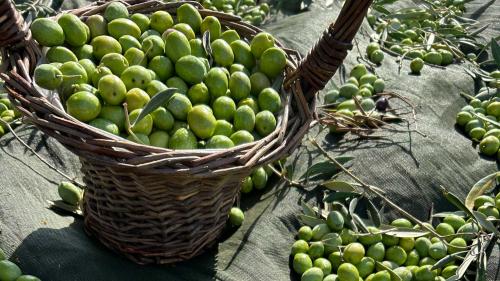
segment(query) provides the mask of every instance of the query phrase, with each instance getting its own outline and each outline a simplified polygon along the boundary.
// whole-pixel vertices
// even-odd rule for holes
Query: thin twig
[[[334,158],[329,155],[317,142],[316,140],[309,138],[309,141],[319,149],[325,157],[326,157],[336,165],[344,172],[348,175],[355,181],[361,185],[365,190],[370,192],[380,198],[390,206],[397,210],[399,212],[404,215],[417,224],[437,237],[441,236],[433,229],[429,227],[412,215],[398,206],[398,205],[387,198],[382,194],[372,187],[364,182],[351,172],[347,169],[339,162]]]
[[[447,246],[452,247],[461,248],[454,245],[449,244],[446,238],[454,236],[458,236],[458,234],[443,236],[439,234],[431,227],[429,227],[424,223],[414,216],[398,206],[398,205],[383,195],[380,188],[367,184],[355,175],[348,169],[343,166],[342,164],[332,157],[318,144],[316,140],[309,138],[309,141],[320,150],[321,153],[336,165],[344,172],[360,185],[364,190],[364,192],[369,192],[380,198],[384,202],[393,208],[404,216],[420,226],[422,228],[430,232],[434,236],[438,238],[441,242]]]
[[[9,123],[0,118],[0,122],[5,125],[8,129],[19,142],[28,149],[40,160],[51,169],[53,170],[74,184],[82,188],[86,187],[85,186],[84,184],[80,183],[73,178],[70,177],[56,168],[56,167],[51,164],[40,155],[17,135],[14,130],[10,125]]]
[[[300,187],[302,188],[306,188],[306,186],[300,183],[290,179],[286,177],[286,176],[283,172],[279,172],[273,165],[268,165],[269,168],[277,175],[282,179],[288,183],[289,185],[294,186]]]

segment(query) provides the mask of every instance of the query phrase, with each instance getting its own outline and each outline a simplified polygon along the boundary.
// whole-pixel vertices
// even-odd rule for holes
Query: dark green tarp
[[[299,201],[303,199],[313,203],[320,197],[322,191],[316,189],[304,190],[279,184],[264,193],[257,193],[241,200],[246,217],[244,225],[233,233],[228,232],[220,239],[220,243],[198,258],[172,266],[138,266],[104,248],[84,233],[81,220],[47,209],[47,200],[58,200],[56,185],[64,178],[48,168],[9,134],[0,139],[0,245],[25,272],[50,281],[185,280],[298,280],[289,267],[289,251],[299,224],[295,216],[300,213]],[[464,198],[471,186],[481,178],[497,170],[496,162],[481,158],[469,139],[454,129],[455,115],[466,102],[458,95],[460,91],[473,93],[474,81],[457,65],[441,69],[425,67],[421,76],[407,75],[409,62],[405,62],[401,74],[397,73],[398,63],[387,55],[382,67],[376,69],[377,74],[386,80],[387,88],[408,97],[416,106],[418,119],[415,125],[428,137],[405,133],[384,133],[385,137],[368,141],[349,136],[341,138],[323,134],[316,136],[317,128],[310,133],[334,156],[345,155],[356,156],[351,169],[364,180],[385,190],[391,199],[420,218],[425,220],[432,203],[438,211],[454,210],[440,195],[439,186],[443,186]],[[323,10],[328,5],[316,5],[311,11],[284,18],[280,21],[268,25],[264,28],[279,37],[287,46],[306,53],[329,23],[335,19],[339,5],[336,1],[331,9]],[[61,170],[73,177],[79,177],[79,163],[77,158],[52,139],[46,137],[31,126],[24,126],[17,129],[18,134],[33,148]],[[493,25],[487,31],[491,35],[499,35],[500,7],[498,1],[472,1],[469,13]],[[298,177],[311,164],[322,159],[312,146],[306,141],[290,160]],[[487,280],[499,280],[498,255],[491,257]],[[362,51],[369,40],[364,34],[372,33],[366,23],[357,39]],[[346,61],[347,70],[356,64],[357,51],[355,48]],[[79,3],[67,1],[62,6],[70,7]],[[338,83],[340,74],[333,80]]]

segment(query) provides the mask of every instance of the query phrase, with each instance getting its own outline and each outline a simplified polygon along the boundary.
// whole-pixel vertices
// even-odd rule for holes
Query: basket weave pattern
[[[254,168],[278,160],[292,152],[296,148],[307,131],[313,115],[314,102],[308,103],[302,92],[318,91],[317,87],[308,86],[307,91],[303,91],[304,84],[297,81],[302,78],[297,69],[310,69],[297,52],[284,48],[278,41],[277,44],[287,52],[288,62],[285,72],[285,90],[282,94],[284,109],[278,117],[278,124],[275,131],[259,141],[224,150],[193,150],[175,151],[136,144],[111,135],[78,121],[51,103],[34,86],[31,77],[41,55],[40,47],[34,41],[27,26],[8,0],[0,0],[0,51],[4,59],[0,74],[10,98],[28,121],[34,124],[46,134],[55,138],[80,158],[86,186],[84,201],[84,219],[86,231],[110,248],[141,264],[155,263],[163,264],[176,262],[192,258],[214,243],[225,225],[229,211],[236,199],[242,179],[250,174]],[[204,9],[198,2],[187,2],[197,7],[203,17],[210,15],[217,17],[223,26],[237,30],[240,36],[250,40],[261,30],[254,26],[242,23],[240,18]],[[122,2],[127,5],[130,13],[138,12],[147,14],[159,10],[165,10],[175,17],[177,7],[184,3],[145,2],[133,0]],[[84,19],[90,15],[103,13],[108,3],[96,3],[90,6],[70,11]],[[366,11],[363,3],[371,1],[347,0],[346,5],[357,6],[351,3],[362,3],[360,24]],[[343,52],[339,58],[327,62],[336,70],[347,53]],[[328,74],[320,76],[326,83],[335,72],[330,66]],[[319,47],[334,50],[339,48],[320,42]],[[347,31],[355,33],[360,25]],[[339,41],[340,46],[349,45]],[[330,40],[327,44],[338,43]]]

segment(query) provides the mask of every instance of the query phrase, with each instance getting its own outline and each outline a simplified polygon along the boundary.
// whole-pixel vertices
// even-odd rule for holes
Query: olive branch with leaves
[[[429,222],[422,221],[391,200],[381,188],[369,184],[362,180],[348,169],[345,164],[354,158],[348,156],[332,157],[315,139],[309,138],[308,140],[327,160],[312,165],[305,174],[306,182],[308,177],[327,178],[318,184],[327,191],[319,207],[313,207],[305,202],[301,202],[303,213],[297,216],[301,222],[311,227],[324,223],[330,211],[339,211],[345,218],[346,226],[361,236],[376,234],[370,231],[369,225],[375,226],[380,230],[376,232],[402,238],[415,238],[427,236],[437,237],[443,244],[457,248],[457,252],[445,256],[433,265],[432,270],[443,268],[451,261],[461,260],[455,275],[447,279],[447,281],[461,280],[467,274],[473,271],[470,266],[476,264],[475,272],[476,280],[486,280],[486,269],[489,254],[493,245],[497,244],[500,236],[499,225],[500,220],[486,217],[483,213],[473,210],[474,202],[478,197],[492,191],[497,186],[500,172],[493,173],[480,180],[472,187],[464,201],[454,194],[441,186],[442,195],[459,210],[453,212],[431,213]],[[450,235],[442,235],[436,232],[429,224],[433,219],[446,217],[451,214],[470,219],[473,224],[477,226],[478,232],[457,233]],[[382,212],[386,205],[419,227],[417,229],[391,226],[383,223]],[[450,245],[449,241],[453,238],[462,236],[467,235],[475,237],[470,245],[465,247]],[[362,219],[356,211],[359,204],[365,205],[369,220]],[[279,172],[275,171],[291,185],[305,187],[304,183],[287,179],[285,171]],[[354,182],[341,181],[336,179],[339,173],[343,173],[349,176]],[[384,268],[389,272],[394,280],[401,281],[400,277],[388,268]],[[382,201],[382,208],[376,208],[375,199]],[[329,244],[328,238],[322,243]]]

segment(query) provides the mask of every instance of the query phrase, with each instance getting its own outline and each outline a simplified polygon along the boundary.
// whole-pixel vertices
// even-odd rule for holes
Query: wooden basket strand
[[[359,1],[355,0],[346,0],[340,13],[334,24],[331,24],[320,39],[309,53],[305,59],[301,61],[299,66],[296,71],[285,83],[286,86],[298,80],[302,85],[303,90],[307,100],[312,100],[314,96],[318,91],[322,90],[335,73],[346,57],[348,50],[352,50],[352,41],[363,21],[372,2],[372,0]]]
[[[47,99],[32,82],[33,71],[41,56],[41,49],[31,37],[29,28],[9,0],[0,0],[0,50],[3,59],[0,76],[4,81],[9,97],[28,121],[34,124],[46,134],[56,139],[80,158],[86,190],[83,203],[85,230],[109,248],[140,264],[158,263],[163,264],[176,262],[192,258],[214,243],[225,225],[229,211],[235,201],[242,181],[256,167],[271,163],[288,155],[299,145],[313,118],[314,102],[308,103],[304,95],[303,86],[310,97],[324,85],[344,59],[349,45],[366,12],[367,0],[347,0],[338,21],[324,36],[303,62],[298,52],[285,48],[278,40],[277,44],[284,49],[288,58],[285,74],[286,86],[282,92],[283,108],[278,117],[276,130],[269,135],[255,142],[223,150],[182,150],[176,151],[137,144],[109,134],[76,120]],[[128,6],[129,12],[150,13],[159,10],[169,11],[175,18],[177,7],[185,3],[189,3],[195,6],[204,17],[210,15],[218,18],[222,26],[237,30],[242,37],[250,40],[262,30],[254,26],[243,23],[239,17],[205,9],[197,2],[164,3],[160,1],[132,1],[120,1]],[[97,2],[89,6],[69,11],[85,20],[90,15],[103,13],[109,2]]]

